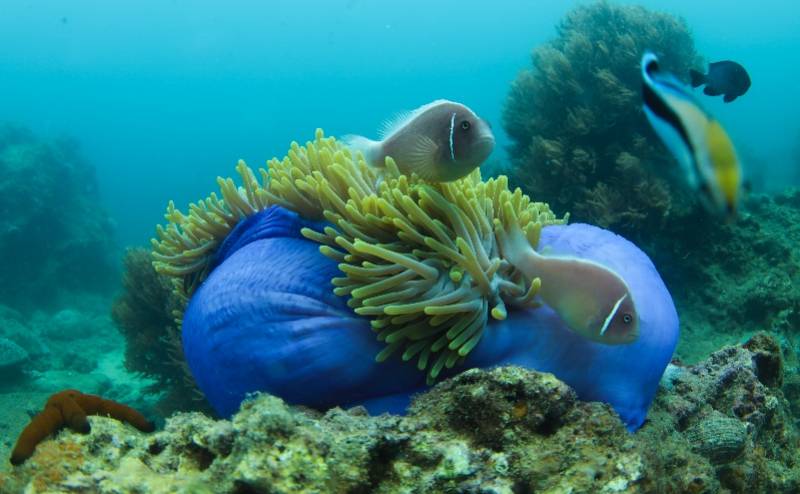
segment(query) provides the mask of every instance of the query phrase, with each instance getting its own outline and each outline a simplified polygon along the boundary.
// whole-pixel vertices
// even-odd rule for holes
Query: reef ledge
[[[168,419],[163,431],[146,435],[107,417],[91,417],[92,433],[86,436],[66,431],[42,443],[28,463],[0,474],[0,492],[190,492],[194,493],[407,492],[513,493],[526,492],[735,492],[747,486],[749,492],[796,492],[800,486],[800,464],[793,459],[800,437],[781,390],[782,362],[778,344],[763,332],[742,346],[725,347],[695,366],[670,365],[648,421],[637,434],[629,434],[609,405],[578,401],[573,390],[551,375],[514,367],[468,371],[443,382],[416,398],[407,416],[369,416],[363,408],[334,409],[324,413],[289,406],[280,399],[264,394],[251,397],[231,420],[215,420],[199,413],[179,413]]]

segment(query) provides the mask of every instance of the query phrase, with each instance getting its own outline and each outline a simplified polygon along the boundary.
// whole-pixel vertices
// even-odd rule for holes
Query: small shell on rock
[[[739,420],[728,417],[718,412],[714,412],[686,431],[686,436],[695,452],[707,458],[713,463],[717,464],[730,462],[738,457],[744,450],[747,440],[747,426]]]

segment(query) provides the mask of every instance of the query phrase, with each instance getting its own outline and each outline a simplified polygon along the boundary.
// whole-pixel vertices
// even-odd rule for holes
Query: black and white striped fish
[[[413,172],[425,180],[440,182],[452,181],[464,177],[486,160],[494,148],[495,140],[489,124],[463,104],[446,100],[436,100],[411,112],[403,114],[385,125],[380,140],[376,141],[360,136],[345,136],[344,140],[353,149],[361,152],[368,164],[377,167],[383,167],[387,156],[392,157],[402,173],[409,175]]]
[[[740,195],[742,179],[741,167],[731,140],[721,124],[702,108],[692,95],[689,89],[671,74],[660,69],[657,57],[652,52],[646,52],[641,61],[643,101],[644,111],[652,127],[686,172],[689,183],[699,191],[704,202],[713,208],[731,214],[735,212]]]

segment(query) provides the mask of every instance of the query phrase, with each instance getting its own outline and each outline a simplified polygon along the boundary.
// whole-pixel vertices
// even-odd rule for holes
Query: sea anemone
[[[443,368],[453,368],[479,343],[489,318],[505,320],[508,306],[537,307],[534,298],[541,283],[539,279],[528,280],[501,256],[495,233],[495,219],[502,225],[514,221],[535,248],[542,226],[564,223],[566,218],[558,220],[546,204],[533,202],[518,189],[510,192],[506,176],[482,181],[477,170],[463,179],[449,183],[428,183],[415,176],[401,175],[391,158],[387,159],[385,173],[368,166],[360,155],[355,156],[339,142],[318,130],[314,141],[302,146],[294,142],[284,160],[273,159],[256,174],[241,160],[236,168],[243,182],[240,187],[230,178],[218,178],[222,198],[213,193],[207,199],[190,205],[188,215],[181,212],[170,202],[166,215],[169,225],[157,229],[158,239],[152,240],[154,265],[158,272],[173,278],[173,290],[185,302],[213,266],[214,259],[229,233],[244,219],[275,204],[296,212],[308,220],[320,220],[320,228],[303,228],[302,235],[320,244],[320,252],[339,263],[343,276],[332,279],[335,294],[349,297],[348,304],[359,315],[370,317],[373,330],[386,346],[375,358],[381,362],[400,349],[403,361],[415,359],[419,370],[427,370],[428,382],[435,380]]]

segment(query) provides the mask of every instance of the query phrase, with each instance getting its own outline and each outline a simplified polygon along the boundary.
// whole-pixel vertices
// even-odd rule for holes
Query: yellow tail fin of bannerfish
[[[739,199],[742,177],[740,165],[732,142],[727,133],[717,120],[710,120],[707,127],[707,141],[710,161],[712,166],[715,180],[729,213],[734,213]]]

